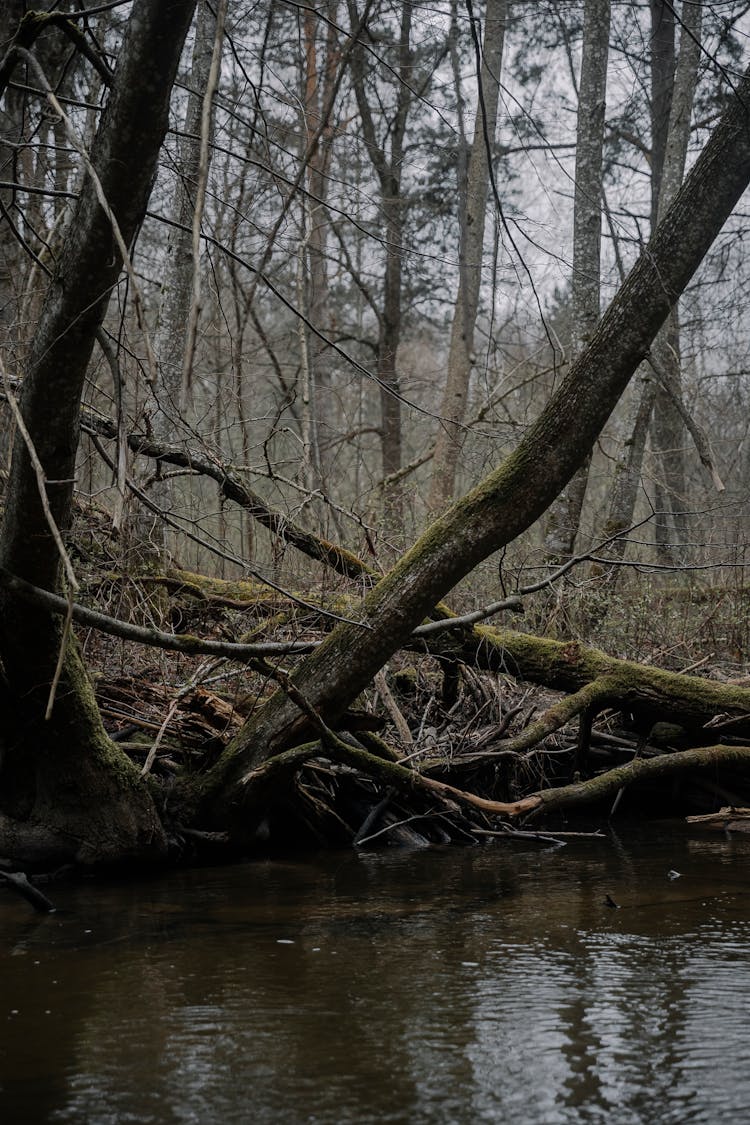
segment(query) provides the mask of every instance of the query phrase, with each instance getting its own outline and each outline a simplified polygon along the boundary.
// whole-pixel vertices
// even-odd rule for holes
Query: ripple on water
[[[115,1123],[314,1122],[335,1125],[522,1122],[526,1125],[676,1125],[750,1121],[750,898],[746,892],[747,846],[653,838],[568,848],[547,856],[498,848],[479,851],[334,857],[178,875],[143,887],[76,888],[69,892],[69,914],[41,924],[16,903],[0,914],[0,947],[19,951],[0,964],[0,1120]],[[605,892],[622,905],[619,911],[603,906]],[[684,873],[679,881],[665,877],[671,868]]]

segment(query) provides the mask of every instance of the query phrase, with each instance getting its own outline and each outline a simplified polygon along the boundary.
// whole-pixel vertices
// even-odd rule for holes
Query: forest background
[[[44,15],[11,0],[0,15],[0,355],[3,360],[5,481],[8,482],[2,560],[5,608],[3,655],[12,730],[3,759],[6,815],[14,841],[21,825],[53,831],[40,853],[71,850],[48,747],[75,728],[77,814],[96,773],[112,773],[111,746],[96,729],[102,759],[84,782],[80,747],[96,723],[81,702],[87,691],[71,668],[80,650],[111,679],[135,658],[129,640],[107,641],[60,625],[60,605],[36,603],[17,580],[99,609],[117,624],[179,637],[213,627],[216,660],[264,635],[282,646],[247,659],[306,652],[328,622],[361,629],[357,600],[455,500],[533,439],[535,473],[561,487],[510,491],[509,531],[489,532],[463,569],[446,565],[426,583],[427,608],[452,588],[451,609],[524,610],[527,632],[597,643],[614,657],[638,657],[683,671],[701,663],[741,679],[748,646],[745,571],[749,472],[744,153],[716,168],[714,231],[694,207],[697,245],[679,281],[666,277],[696,235],[679,227],[652,253],[648,242],[726,113],[745,111],[742,74],[749,6],[740,3],[54,3]],[[399,756],[435,758],[436,724],[406,719],[382,669],[425,612],[406,610],[361,668],[343,632],[329,687],[318,670],[297,672],[291,689],[285,667],[220,670],[163,656],[141,666],[141,677],[165,685],[152,742],[133,750],[148,778],[181,701],[205,683],[220,684],[234,715],[226,730],[244,745],[208,765],[211,778],[181,809],[182,820],[221,830],[237,803],[227,792],[295,742],[300,713],[327,739],[328,723],[376,677],[367,711],[385,710],[401,742]],[[643,360],[621,397],[604,378],[564,382],[595,348],[600,316],[637,262],[652,262],[657,285],[632,306],[621,362]],[[86,828],[76,854],[138,851],[131,829]],[[437,660],[442,702],[449,706],[467,653]],[[497,690],[494,738],[502,738],[516,705]],[[400,578],[381,616],[395,621],[408,580]],[[267,688],[280,685],[297,718],[282,717]],[[495,659],[492,675],[519,672],[518,655]],[[215,623],[184,597],[231,611]],[[159,836],[149,808],[135,838]],[[234,733],[235,716],[251,714],[252,735]],[[457,528],[486,517],[453,509]],[[18,628],[35,658],[18,657]],[[724,209],[720,178],[735,177]]]

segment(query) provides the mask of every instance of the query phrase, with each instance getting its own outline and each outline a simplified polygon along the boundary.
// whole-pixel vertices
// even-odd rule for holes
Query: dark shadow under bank
[[[18,897],[26,902],[30,913],[56,913],[60,889],[78,885],[96,887],[108,885],[148,885],[154,880],[181,878],[184,872],[238,867],[248,863],[289,863],[314,866],[337,857],[413,855],[421,851],[438,856],[470,850],[541,853],[573,847],[610,845],[623,839],[724,840],[736,839],[740,845],[750,833],[750,813],[747,808],[728,805],[717,811],[715,803],[704,798],[717,786],[691,788],[690,779],[680,779],[679,786],[635,786],[624,794],[613,816],[610,802],[565,814],[559,812],[528,822],[511,823],[488,817],[484,828],[475,823],[464,830],[454,822],[449,833],[434,823],[445,816],[427,808],[423,813],[394,809],[384,800],[374,807],[379,817],[366,816],[367,834],[355,842],[342,831],[332,840],[322,840],[319,833],[310,833],[308,824],[291,805],[264,819],[252,848],[236,846],[220,833],[191,832],[172,839],[169,853],[153,861],[143,860],[85,865],[68,863],[54,869],[31,865],[23,869],[0,857],[0,903]],[[704,806],[711,805],[710,813],[696,814],[702,796]]]

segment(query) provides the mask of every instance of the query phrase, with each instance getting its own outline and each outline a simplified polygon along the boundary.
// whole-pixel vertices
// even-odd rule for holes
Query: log
[[[648,759],[640,758],[584,781],[542,791],[507,805],[506,815],[514,818],[538,815],[543,812],[579,807],[613,796],[621,788],[639,781],[648,781],[690,771],[718,771],[722,769],[750,769],[750,746],[711,745]]]

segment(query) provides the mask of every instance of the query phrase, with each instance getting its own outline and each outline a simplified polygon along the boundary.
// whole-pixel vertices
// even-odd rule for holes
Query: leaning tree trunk
[[[443,595],[484,559],[529,527],[562,489],[588,453],[658,331],[750,181],[750,68],[730,100],[717,128],[663,220],[599,324],[590,343],[517,448],[494,472],[437,520],[363,602],[360,622],[340,624],[315,653],[301,661],[293,676],[293,691],[328,721],[340,715]],[[305,737],[309,719],[287,695],[278,691],[235,738],[202,785],[205,815],[233,818],[234,830],[240,836],[249,828],[243,802],[249,772]]]
[[[686,5],[678,59],[673,84],[664,78],[654,81],[652,114],[653,120],[652,212],[655,222],[665,214],[677,193],[683,179],[689,139],[690,125],[700,53],[701,3]],[[640,373],[640,385],[636,390],[627,430],[628,436],[615,467],[608,517],[604,529],[605,536],[615,535],[632,525],[649,427],[659,389],[657,377],[650,365],[644,364]],[[669,373],[675,386],[679,386],[679,365],[677,359],[679,348],[676,308],[658,335],[652,349],[660,368]],[[668,47],[663,45],[659,51],[655,46],[655,68],[658,74],[671,73]],[[613,552],[622,558],[625,548],[624,539],[613,544]],[[675,474],[671,479],[674,490],[680,492],[678,459]],[[676,436],[660,439],[681,444],[682,438]],[[669,128],[662,127],[666,112]],[[665,11],[664,16],[668,27],[670,14]]]
[[[118,859],[160,850],[165,840],[149,794],[132,765],[106,736],[77,647],[68,643],[49,719],[45,715],[61,643],[59,622],[47,611],[30,607],[6,592],[0,596],[0,655],[3,673],[3,755],[0,770],[0,853],[22,855],[39,840],[44,854],[90,860]],[[84,185],[47,293],[20,394],[20,408],[44,478],[39,479],[25,441],[16,441],[8,486],[0,547],[0,563],[11,572],[47,590],[60,588],[61,559],[50,525],[52,518],[63,535],[70,526],[79,428],[80,399],[94,342],[123,263],[110,219],[104,212],[90,174]],[[125,245],[131,245],[144,215],[167,125],[171,88],[196,0],[136,0],[130,16],[114,82],[90,158]]]
[[[571,357],[574,361],[581,353],[594,330],[600,314],[601,206],[602,190],[602,164],[610,19],[610,0],[587,0],[585,8],[577,128],[574,209],[573,264],[571,293],[572,323]],[[549,510],[545,530],[545,551],[551,562],[560,561],[572,556],[588,481],[590,460],[588,457]]]
[[[475,126],[468,166],[466,190],[466,212],[462,215],[459,256],[459,281],[450,339],[446,383],[439,411],[440,422],[435,447],[428,505],[431,512],[440,513],[453,499],[459,458],[463,443],[463,424],[474,357],[474,336],[479,303],[487,199],[490,183],[490,164],[496,133],[501,67],[507,7],[506,0],[487,0]]]

